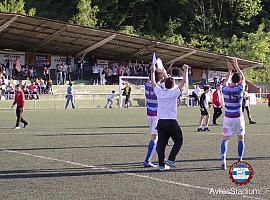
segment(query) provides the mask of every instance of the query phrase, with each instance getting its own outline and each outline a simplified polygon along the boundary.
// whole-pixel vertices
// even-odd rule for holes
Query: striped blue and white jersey
[[[148,81],[147,83],[146,81],[145,88],[146,105],[147,107],[147,116],[157,116],[157,112],[158,106],[157,97],[154,92],[154,90],[150,81]]]
[[[232,118],[237,118],[241,116],[242,114],[242,106],[244,94],[244,90],[245,86],[244,84],[238,84],[238,85],[231,86],[233,85],[228,86],[224,86],[222,89],[222,91],[224,98],[224,105],[225,103],[224,109],[225,113],[225,117]]]

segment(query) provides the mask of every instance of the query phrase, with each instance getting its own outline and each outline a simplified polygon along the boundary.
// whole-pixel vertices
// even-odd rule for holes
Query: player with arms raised
[[[225,113],[223,125],[223,139],[221,143],[221,151],[222,163],[221,168],[226,170],[226,157],[230,136],[234,135],[234,134],[238,136],[238,161],[242,161],[244,152],[244,147],[245,147],[244,143],[245,125],[244,116],[242,112],[242,104],[244,95],[245,83],[245,77],[238,64],[237,58],[234,58],[233,61],[234,67],[237,71],[231,76],[233,69],[233,67],[230,61],[228,61],[228,70],[222,91],[224,98],[225,109]]]
[[[182,131],[177,121],[177,101],[179,97],[182,93],[182,91],[188,82],[188,65],[184,65],[183,68],[184,70],[182,83],[179,85],[175,85],[175,80],[171,77],[166,78],[164,82],[166,87],[162,88],[156,83],[155,76],[155,70],[153,67],[151,70],[151,79],[152,87],[154,88],[154,92],[157,97],[158,105],[157,113],[158,121],[157,129],[158,133],[157,150],[159,162],[159,170],[162,171],[168,170],[172,168],[176,168],[175,159],[177,155],[181,148],[183,141]],[[170,136],[174,142],[174,144],[171,150],[168,160],[165,161],[165,149],[167,144]]]
[[[154,92],[154,88],[152,87],[151,80],[151,73],[149,76],[150,80],[146,82],[145,87],[145,92],[147,112],[147,118],[150,129],[151,138],[149,143],[148,148],[147,154],[144,163],[144,167],[158,167],[151,162],[151,161],[154,154],[156,150],[157,142],[157,129],[156,129],[158,121],[157,115],[157,111],[158,107],[157,97]],[[164,68],[159,72],[155,71],[155,78],[158,85],[159,85],[162,78],[167,78],[168,76],[165,69]]]

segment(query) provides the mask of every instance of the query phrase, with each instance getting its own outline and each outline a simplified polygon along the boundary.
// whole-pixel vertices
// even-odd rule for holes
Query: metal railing
[[[38,96],[39,98],[36,97],[32,99],[31,100],[26,100],[25,107],[26,110],[51,110],[64,109],[66,104],[66,94],[39,94]],[[77,94],[73,95],[76,109],[81,109],[100,108],[104,108],[107,102],[107,96],[110,94],[106,93],[93,93],[91,94]],[[132,94],[130,99],[130,103],[132,107],[144,107],[146,104],[144,94]],[[2,100],[0,100],[0,110],[6,109],[10,109],[11,106],[13,102],[13,99],[4,100],[2,96]],[[118,94],[113,100],[113,108],[119,108],[119,100],[120,98]],[[124,101],[126,97],[122,97],[122,101]],[[68,109],[71,109],[71,105],[69,105]],[[27,95],[26,94],[26,99],[27,99]],[[29,95],[32,96],[36,96],[34,95]]]

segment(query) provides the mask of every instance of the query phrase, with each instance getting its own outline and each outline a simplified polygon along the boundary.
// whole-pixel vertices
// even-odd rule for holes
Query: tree
[[[27,11],[26,9],[25,11],[25,4],[24,0],[5,0],[4,2],[0,2],[0,12],[13,13],[21,14],[23,15],[34,16],[36,14],[36,10],[35,8],[31,8]]]
[[[99,10],[98,6],[92,6],[92,1],[90,0],[79,0],[78,4],[77,5],[78,13],[72,17],[71,22],[72,22],[76,24],[91,27],[95,27],[97,24],[98,20],[96,17],[96,16],[99,11]]]
[[[265,26],[266,25],[262,24],[261,24],[258,29],[255,33],[245,33],[243,38],[238,38],[237,36],[233,36],[230,42],[229,41],[228,51],[229,55],[233,55],[244,58],[254,60],[258,60],[264,63],[264,66],[260,68],[248,70],[246,72],[248,79],[255,83],[270,82],[270,60],[269,56],[270,50],[270,32],[264,32]]]

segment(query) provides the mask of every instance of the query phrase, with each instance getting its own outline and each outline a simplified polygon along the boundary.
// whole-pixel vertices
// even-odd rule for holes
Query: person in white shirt
[[[100,78],[100,85],[105,85],[106,82],[105,77],[105,68],[104,68],[100,66],[99,70]]]
[[[182,131],[177,121],[177,102],[178,98],[182,93],[182,91],[188,82],[188,71],[189,65],[183,65],[184,72],[183,75],[184,77],[180,85],[175,85],[175,81],[172,77],[166,78],[164,82],[165,84],[165,88],[162,88],[157,85],[155,78],[155,70],[153,66],[151,69],[151,82],[154,89],[154,93],[156,94],[158,102],[158,108],[157,113],[158,121],[157,130],[158,132],[157,151],[159,163],[159,170],[162,171],[168,170],[172,168],[176,168],[175,159],[177,155],[181,148],[183,141]],[[174,144],[170,153],[168,160],[165,161],[165,149],[167,144],[170,136],[174,142]]]
[[[113,100],[112,100],[116,95],[114,89],[111,94],[107,97],[107,105],[106,103],[105,108],[108,108],[108,104],[110,109],[111,107],[112,109]]]
[[[100,74],[99,76],[100,73],[99,68],[100,67],[96,64],[92,67],[93,79],[93,83],[94,85],[98,85],[99,81]]]

